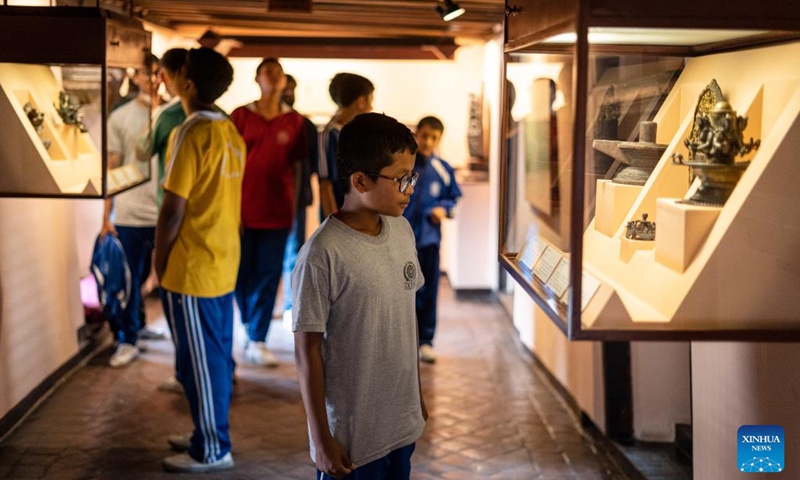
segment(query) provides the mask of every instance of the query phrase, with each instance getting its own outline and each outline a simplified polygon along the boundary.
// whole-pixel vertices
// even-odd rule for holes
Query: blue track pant
[[[166,315],[176,335],[175,341],[178,376],[188,400],[195,428],[191,440],[190,457],[203,462],[213,462],[220,459],[230,451],[231,445],[229,434],[229,411],[231,394],[233,365],[232,352],[233,320],[233,293],[213,298],[196,297],[163,290],[164,303],[167,307]]]

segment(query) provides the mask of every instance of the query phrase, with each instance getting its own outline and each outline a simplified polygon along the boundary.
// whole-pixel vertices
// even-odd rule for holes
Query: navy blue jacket
[[[417,153],[415,164],[415,170],[420,174],[409,204],[403,214],[411,225],[416,238],[416,244],[417,248],[441,244],[441,224],[435,224],[431,218],[432,210],[436,207],[443,207],[446,211],[448,217],[453,217],[457,199],[463,195],[456,181],[454,169],[445,161],[434,154],[426,158]]]

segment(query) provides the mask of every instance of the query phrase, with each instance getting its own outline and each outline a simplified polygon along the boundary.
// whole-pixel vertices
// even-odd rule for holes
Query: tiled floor
[[[513,329],[498,304],[481,297],[458,301],[444,281],[441,291],[440,326],[437,336],[438,364],[422,366],[423,385],[431,417],[413,458],[413,479],[500,479],[507,480],[626,479],[608,457],[584,434],[515,340]],[[155,386],[172,373],[172,350],[170,341],[150,341],[143,356],[129,367],[117,371],[106,367],[110,350],[103,351],[64,383],[0,444],[0,478],[87,479],[162,479],[176,477],[161,471],[160,459],[170,453],[166,443],[167,434],[189,431],[192,423],[183,396],[157,391]],[[282,362],[278,369],[264,370],[240,363],[231,411],[231,432],[234,445],[235,470],[201,476],[205,479],[313,479],[314,469],[308,455],[307,431],[293,363],[291,333],[277,320],[272,326],[269,343]],[[150,314],[158,315],[157,303],[150,307]],[[237,347],[237,359],[243,358]]]

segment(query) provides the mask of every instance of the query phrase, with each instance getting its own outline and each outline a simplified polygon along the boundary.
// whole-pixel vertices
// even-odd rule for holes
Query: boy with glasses
[[[414,168],[419,174],[419,186],[408,207],[403,214],[412,226],[415,235],[418,257],[422,273],[426,280],[425,285],[418,290],[416,298],[416,311],[420,335],[420,359],[427,363],[435,363],[436,356],[432,346],[436,325],[436,316],[440,263],[441,224],[444,218],[453,218],[457,199],[463,195],[456,181],[453,168],[444,160],[433,153],[440,142],[444,127],[441,121],[436,117],[428,116],[419,121],[415,136],[418,146]]]
[[[408,479],[410,475],[410,458],[427,420],[427,411],[421,394],[418,365],[418,339],[415,316],[415,293],[424,283],[417,260],[412,229],[402,215],[414,190],[417,176],[413,169],[416,143],[409,129],[390,117],[380,114],[366,113],[357,116],[342,129],[337,156],[338,180],[345,196],[343,207],[328,218],[301,249],[293,277],[293,329],[295,333],[295,354],[302,396],[308,419],[312,457],[318,470],[317,478],[341,478],[352,480]]]

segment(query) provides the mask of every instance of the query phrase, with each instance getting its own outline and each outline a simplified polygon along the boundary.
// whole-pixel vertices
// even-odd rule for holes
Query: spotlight
[[[465,10],[452,0],[444,0],[442,5],[437,5],[435,8],[444,21],[449,21],[454,19],[460,16],[465,13]]]

